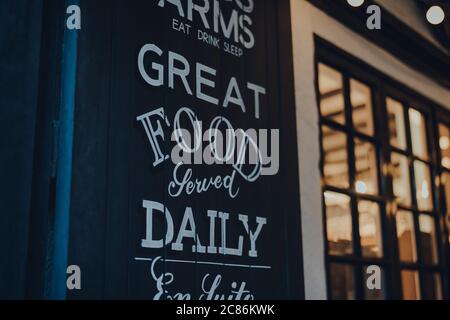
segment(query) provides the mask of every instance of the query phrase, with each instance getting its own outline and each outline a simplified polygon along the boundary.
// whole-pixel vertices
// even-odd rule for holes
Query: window
[[[347,143],[347,138],[345,133],[323,125],[322,130],[323,138],[322,139],[324,160],[324,179],[328,185],[344,188],[348,188],[349,186]]]
[[[445,252],[447,256],[447,268],[449,268],[450,260],[450,159],[450,117],[445,113],[439,113],[436,118],[440,120],[437,133],[438,137],[438,151],[437,158],[440,181],[440,203],[444,224],[447,228],[443,230],[442,238],[446,239],[447,243],[447,250]],[[436,273],[429,273],[427,276],[427,285],[426,290],[430,299],[434,298],[438,299],[444,297],[442,282],[442,274]],[[429,229],[429,235],[434,234],[439,238],[439,229]],[[432,257],[428,257],[428,260],[434,261]],[[432,254],[436,255],[433,247]],[[434,235],[429,237],[434,239]],[[431,240],[431,244],[433,244],[434,240]]]
[[[328,282],[328,294],[331,299],[367,299],[376,300],[394,298],[410,300],[423,299],[443,299],[446,295],[443,283],[446,270],[446,258],[442,256],[442,248],[448,250],[450,236],[447,229],[450,225],[450,113],[448,122],[435,124],[433,114],[437,107],[358,61],[353,64],[347,54],[331,51],[320,39],[317,43],[317,87],[320,117],[322,161],[322,178]],[[382,288],[372,289],[367,287],[368,271],[373,265],[382,271]],[[447,227],[443,230],[439,230],[441,217],[447,216]],[[436,202],[438,192],[442,195],[441,203]],[[443,231],[448,243],[440,241]]]
[[[398,246],[399,256],[399,261],[407,263],[413,263],[417,262],[416,239],[415,229],[414,222],[414,217],[412,212],[399,210],[396,215],[396,225]]]
[[[406,149],[406,136],[404,116],[404,112],[403,107],[401,103],[387,96],[386,104],[388,119],[389,134],[390,144],[394,147],[404,150]]]
[[[422,247],[423,255],[423,260],[424,264],[431,265],[435,265],[438,263],[438,259],[437,242],[435,226],[434,219],[428,215],[423,214],[419,216],[419,227],[421,238]]]
[[[359,131],[368,135],[374,135],[374,130],[372,108],[372,97],[371,90],[368,86],[356,80],[352,79],[350,81],[350,95],[352,110],[352,117],[355,129]]]
[[[329,250],[330,254],[342,255],[354,253],[353,252],[352,219],[350,205],[350,199],[347,195],[333,192],[324,192],[326,210],[327,238],[329,245]]]
[[[432,199],[431,192],[431,186],[430,169],[427,164],[420,161],[414,161],[415,187],[416,185],[416,199],[419,210],[424,211],[432,211],[433,209]]]
[[[417,271],[407,270],[402,270],[401,272],[402,294],[402,298],[405,300],[419,300],[421,296],[420,292],[419,275]]]
[[[426,128],[425,123],[425,119],[422,113],[413,108],[409,108],[409,117],[411,137],[412,146],[412,150],[414,155],[423,159],[428,159],[427,140]]]
[[[354,143],[355,172],[355,190],[360,193],[365,194],[365,193],[372,194],[378,194],[378,181],[377,158],[376,149],[375,145],[367,141],[358,138],[354,138]]]
[[[354,267],[351,265],[345,264],[331,263],[329,267],[329,271],[331,287],[331,298],[338,300],[350,300],[355,299],[356,296],[354,278]]]
[[[449,126],[450,120],[449,118],[447,124],[443,123],[439,123],[439,133],[438,131],[439,139],[439,150],[438,157],[440,165],[439,168],[441,179],[440,177],[441,187],[441,199],[442,197],[441,205],[445,210],[444,217],[447,227],[447,233],[448,243],[450,247],[450,124]],[[450,251],[448,255],[450,256]]]
[[[334,299],[355,299],[362,294],[368,299],[383,299],[387,295],[385,288],[361,291],[361,283],[368,279],[367,268],[376,260],[384,274],[384,260],[383,223],[385,200],[380,196],[379,161],[378,139],[376,137],[375,122],[373,110],[373,93],[370,85],[354,78],[347,77],[341,72],[329,65],[318,64],[319,79],[318,84],[320,99],[323,174],[324,194],[324,208],[326,223],[326,234],[328,255],[331,259],[328,268],[330,291],[330,297]],[[356,256],[360,259],[359,263],[342,263],[343,256],[352,261]]]
[[[359,225],[359,234],[361,241],[361,253],[363,257],[368,257],[381,258],[383,254],[382,232],[380,210],[379,204],[376,202],[364,200],[360,200],[358,203]]]
[[[434,206],[433,196],[432,171],[434,164],[431,160],[434,156],[429,144],[432,134],[428,127],[430,123],[430,112],[426,115],[424,110],[420,111],[417,107],[412,107],[410,103],[404,102],[387,97],[385,103],[390,124],[389,137],[389,146],[386,151],[390,153],[390,161],[392,180],[392,193],[396,209],[392,212],[395,216],[395,225],[397,238],[398,258],[400,263],[402,298],[410,300],[431,298],[435,299],[442,298],[440,286],[436,286],[436,279],[429,276],[431,270],[438,271],[444,264],[439,262],[437,233],[438,217],[439,213]],[[408,116],[400,120],[404,114]]]
[[[325,65],[319,63],[319,73],[320,107],[322,116],[341,124],[344,124],[345,122],[344,110],[343,81],[342,77],[340,73]]]
[[[391,161],[390,163],[393,168],[392,173],[392,179],[393,195],[395,199],[398,204],[406,206],[410,206],[412,202],[410,178],[409,163],[408,158],[404,155],[398,153],[392,152],[391,155]]]

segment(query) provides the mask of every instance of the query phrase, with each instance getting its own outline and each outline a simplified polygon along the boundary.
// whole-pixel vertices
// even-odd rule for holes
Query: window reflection
[[[417,261],[416,240],[414,225],[414,221],[413,214],[408,211],[398,211],[396,217],[396,223],[397,235],[399,254],[400,261],[413,263]]]
[[[350,204],[350,197],[346,195],[334,192],[325,192],[324,195],[326,210],[326,215],[327,235],[329,250],[329,254],[334,255],[345,255],[352,254],[353,250],[352,224]]]
[[[423,214],[419,215],[420,236],[421,242],[421,247],[423,262],[429,265],[433,265],[438,263],[438,256],[436,231],[435,226],[435,222],[433,217]]]
[[[319,102],[322,154],[321,161],[327,252],[328,287],[331,299],[349,299],[362,298],[372,300],[379,300],[402,295],[404,299],[440,299],[446,296],[444,264],[445,257],[442,245],[441,220],[442,212],[437,210],[447,208],[447,223],[450,231],[450,125],[445,124],[447,116],[438,111],[435,124],[434,111],[414,105],[408,95],[399,94],[402,101],[385,96],[386,109],[378,114],[379,105],[374,98],[382,97],[394,87],[379,88],[382,79],[365,84],[366,79],[362,73],[349,75],[336,60],[336,69],[320,62],[317,66],[317,94]],[[373,263],[382,265],[382,286],[380,290],[369,289],[364,285],[370,278],[366,268]],[[384,206],[394,220],[393,230],[382,230],[386,220]],[[400,277],[401,285],[396,283],[390,286],[388,280],[392,277]],[[386,257],[392,244],[396,256]],[[441,176],[435,178],[435,172],[439,172]]]
[[[407,145],[406,142],[405,126],[403,105],[399,102],[388,97],[386,101],[388,117],[388,122],[390,138],[390,144],[395,147],[405,150]]]
[[[439,128],[439,145],[441,152],[441,165],[446,168],[450,170],[450,131],[448,127],[440,123]]]
[[[410,128],[411,134],[412,150],[414,155],[423,159],[428,159],[427,143],[426,126],[425,118],[422,113],[414,109],[410,108],[409,110]]]
[[[372,99],[371,90],[369,87],[362,83],[351,78],[350,83],[350,96],[352,108],[352,115],[354,128],[359,131],[368,135],[374,135],[374,129],[372,109]]]
[[[444,173],[441,178],[442,184],[444,188],[445,197],[446,203],[446,213],[447,223],[449,234],[448,242],[450,245],[450,173]]]
[[[336,300],[350,300],[355,299],[354,271],[353,266],[344,264],[330,263],[329,277],[331,294],[331,299]]]
[[[431,184],[430,171],[428,165],[420,161],[415,161],[414,164],[416,192],[417,205],[420,211],[429,211],[433,210],[433,207],[431,189],[432,185]]]
[[[402,269],[401,274],[403,297],[404,300],[419,300],[420,298],[420,294],[419,275],[417,271],[407,270],[403,270]]]
[[[324,172],[324,182],[329,185],[344,188],[348,188],[349,186],[348,163],[347,142],[347,137],[345,133],[330,128],[323,125],[322,130],[323,161],[324,160],[323,168]]]
[[[345,124],[345,120],[343,86],[343,82],[342,75],[337,71],[323,64],[319,64],[319,76],[318,80],[319,84],[320,100],[320,109],[322,117],[327,118],[341,124]]]
[[[355,149],[355,159],[356,161],[355,165],[356,173],[355,180],[356,178],[355,187],[356,191],[360,193],[365,193],[374,194],[378,193],[378,180],[377,159],[376,150],[374,145],[368,142],[363,141],[359,139],[354,139]]]
[[[378,203],[369,201],[359,201],[358,205],[359,217],[359,230],[361,245],[362,255],[365,257],[382,257],[383,255],[382,233],[380,213],[380,208]]]
[[[424,288],[425,294],[427,299],[434,300],[442,300],[443,297],[442,292],[441,276],[437,273],[425,273],[424,276]]]
[[[391,161],[393,168],[393,192],[395,196],[398,203],[409,206],[411,203],[411,197],[410,180],[408,160],[406,156],[396,153],[392,153],[391,157]]]

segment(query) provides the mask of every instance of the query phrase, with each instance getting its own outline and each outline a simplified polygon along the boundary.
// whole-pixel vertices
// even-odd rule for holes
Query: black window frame
[[[440,161],[438,123],[444,121],[450,127],[450,111],[381,72],[364,62],[316,35],[315,36],[315,89],[319,116],[321,161],[320,165],[322,178],[323,224],[325,244],[325,258],[327,274],[327,296],[331,298],[329,265],[333,263],[342,263],[351,265],[355,268],[354,279],[356,299],[364,299],[364,291],[362,271],[364,266],[374,264],[383,268],[385,281],[385,299],[402,299],[402,289],[400,271],[410,269],[419,271],[421,299],[425,299],[424,272],[440,272],[443,299],[449,299],[449,284],[450,248],[447,241],[449,231],[445,222],[446,216],[446,206],[443,186],[435,184],[436,178],[441,176],[443,171],[450,173],[450,169],[441,168]],[[392,182],[390,172],[391,152],[395,152],[408,156],[412,202],[411,207],[398,206],[413,212],[416,232],[417,262],[412,264],[400,262],[397,242],[395,212],[397,207],[393,197]],[[323,193],[330,190],[351,196],[353,251],[351,256],[339,256],[329,255],[326,226],[326,210]],[[323,164],[322,125],[345,132],[347,136],[347,151],[349,166],[349,188],[345,189],[324,185]],[[340,125],[320,115],[320,98],[318,68],[320,62],[340,72],[343,78],[346,125]],[[380,212],[383,247],[383,258],[366,258],[361,256],[357,202],[360,198],[380,203]],[[378,157],[378,195],[359,194],[355,192],[353,186],[355,171],[353,140],[360,137],[375,144]],[[352,109],[349,92],[350,78],[360,81],[371,88],[374,136],[370,137],[355,130],[352,121]],[[391,98],[402,103],[405,123],[405,130],[407,146],[406,151],[390,146],[389,134],[386,134],[387,118],[386,97]],[[421,242],[418,221],[420,213],[434,216],[438,256],[438,266],[429,266],[424,264],[421,257]],[[426,213],[418,210],[415,196],[414,161],[426,162],[430,172],[430,180],[432,188],[433,212]],[[412,153],[408,111],[411,107],[422,113],[426,119],[428,160],[420,159]]]

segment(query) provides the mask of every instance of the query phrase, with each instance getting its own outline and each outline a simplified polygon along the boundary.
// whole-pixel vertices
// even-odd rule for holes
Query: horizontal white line
[[[161,259],[162,262],[179,263],[197,264],[210,265],[222,266],[231,267],[247,268],[264,269],[271,269],[271,266],[257,265],[234,264],[224,263],[213,262],[201,261],[181,260],[169,259]],[[136,257],[134,259],[137,261],[151,261],[154,259],[150,258]]]
[[[151,261],[154,259],[149,258],[135,257],[134,259],[137,261]]]

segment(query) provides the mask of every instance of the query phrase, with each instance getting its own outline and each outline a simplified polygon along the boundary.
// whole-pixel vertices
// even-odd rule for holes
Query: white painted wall
[[[326,278],[325,274],[322,205],[321,201],[319,128],[318,124],[319,118],[314,85],[314,45],[313,36],[316,34],[379,70],[394,79],[412,88],[419,93],[440,104],[450,109],[450,91],[441,86],[422,74],[412,69],[382,49],[342,25],[309,3],[305,0],[291,0],[292,31],[293,43],[294,70],[296,97],[296,111],[298,134],[300,187],[305,279],[305,291],[307,299],[326,299]]]

